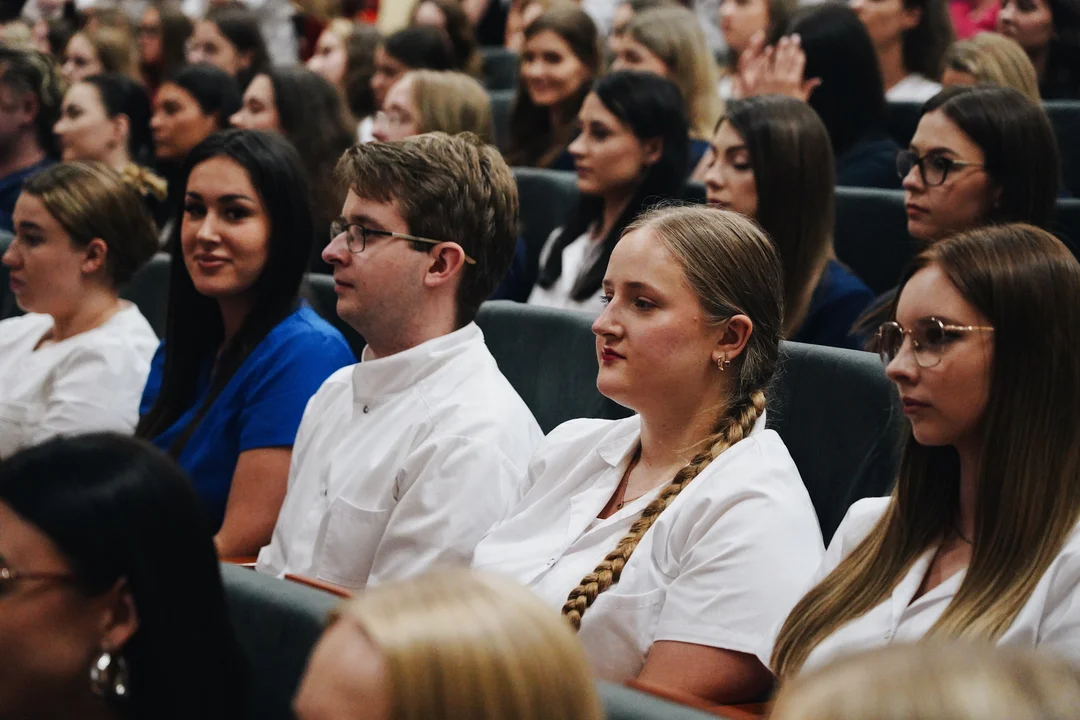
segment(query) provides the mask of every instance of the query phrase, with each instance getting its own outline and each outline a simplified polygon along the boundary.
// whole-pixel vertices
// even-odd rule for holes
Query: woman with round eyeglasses
[[[1057,238],[1031,225],[1010,224],[978,229],[947,238],[922,251],[909,271],[877,337],[888,377],[897,386],[911,428],[892,497],[861,499],[851,507],[829,546],[817,583],[788,616],[775,645],[771,666],[782,680],[845,655],[891,643],[916,642],[926,637],[970,640],[1033,648],[1080,662],[1080,496],[1080,354],[1080,263]]]

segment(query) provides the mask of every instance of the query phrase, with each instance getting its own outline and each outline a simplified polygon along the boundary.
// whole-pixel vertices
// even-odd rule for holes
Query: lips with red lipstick
[[[609,347],[605,346],[601,351],[600,355],[603,362],[616,362],[614,361],[625,359],[625,356],[615,351]]]
[[[227,257],[210,253],[198,253],[193,258],[196,265],[201,271],[206,272],[214,271],[223,267],[230,262]]]

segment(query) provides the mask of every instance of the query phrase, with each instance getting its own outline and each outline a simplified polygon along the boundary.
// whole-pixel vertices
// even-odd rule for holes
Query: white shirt
[[[308,403],[293,448],[288,491],[269,546],[261,550],[256,569],[267,574],[297,574],[355,588],[415,575],[435,565],[470,564],[475,545],[506,513],[519,493],[532,452],[543,436],[530,411],[499,370],[477,325],[472,325],[386,358],[369,359],[366,349],[361,362],[334,373]]]
[[[895,642],[913,643],[925,636],[950,604],[966,573],[963,569],[917,599],[913,599],[923,581],[937,550],[934,546],[923,553],[893,591],[890,598],[833,633],[813,650],[804,666],[804,670],[820,666],[839,656],[882,646]],[[1062,550],[1046,571],[1013,623],[997,641],[1000,645],[1048,649],[1075,663],[1080,663],[1080,525],[1070,535]],[[816,581],[823,579],[867,536],[886,511],[890,497],[863,499],[852,505],[831,542]]]
[[[602,291],[598,288],[596,292],[584,301],[576,301],[571,296],[571,292],[580,274],[586,271],[601,250],[602,241],[592,239],[591,232],[586,232],[565,247],[562,253],[562,265],[560,277],[551,288],[545,289],[538,284],[534,285],[528,299],[528,304],[538,306],[583,311],[598,317],[603,310]],[[540,266],[543,267],[554,248],[556,239],[562,228],[552,231],[540,255]]]
[[[153,329],[135,306],[125,302],[123,307],[99,327],[35,349],[43,337],[53,326],[53,318],[45,314],[31,314],[0,321],[0,458],[9,457],[18,450],[57,436],[97,431],[112,431],[130,434],[137,423],[139,403],[150,368],[150,362],[159,343]]]
[[[942,87],[940,83],[935,82],[919,74],[913,73],[906,76],[886,92],[886,98],[888,102],[900,102],[923,103],[941,91]]]
[[[274,65],[287,66],[296,64],[298,60],[298,43],[292,21],[294,12],[290,0],[239,0],[243,5],[253,12],[258,19],[267,49]],[[182,0],[180,6],[183,13],[193,19],[204,18],[210,6],[209,0]]]
[[[622,572],[621,581],[600,595],[584,615],[579,635],[597,674],[618,683],[637,676],[653,643],[664,640],[690,643],[754,654],[767,663],[774,629],[800,598],[825,553],[814,509],[795,465],[778,434],[765,428],[765,417],[760,417],[750,436],[726,451],[684,488],[643,537]],[[618,486],[640,437],[640,417],[616,421],[575,419],[553,430],[530,464],[528,490],[514,511],[475,549],[474,566],[505,574],[534,589],[552,608],[561,609],[570,591],[603,560],[659,489],[605,520],[596,519]]]

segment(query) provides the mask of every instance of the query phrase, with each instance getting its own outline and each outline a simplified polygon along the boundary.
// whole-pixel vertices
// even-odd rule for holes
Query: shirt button
[[[366,404],[363,408],[363,413],[367,414],[369,411],[369,406],[367,405]]]
[[[555,564],[556,560],[556,558],[552,557],[553,558],[549,558],[548,565],[549,566],[551,566]]]

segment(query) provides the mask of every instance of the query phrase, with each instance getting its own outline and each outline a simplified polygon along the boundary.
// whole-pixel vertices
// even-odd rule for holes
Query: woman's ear
[[[122,113],[117,115],[113,120],[113,139],[114,147],[122,147],[127,148],[129,143],[131,123],[128,116]]]
[[[753,332],[753,324],[749,317],[742,314],[737,314],[725,321],[713,352],[713,362],[720,361],[732,361],[742,353]]]
[[[254,61],[254,55],[252,51],[245,51],[238,54],[239,63],[239,70],[247,70],[251,68]]]
[[[108,247],[102,239],[98,238],[93,238],[84,250],[84,258],[81,269],[85,275],[92,275],[101,272],[104,268],[106,264],[108,253]]]
[[[644,155],[643,162],[646,167],[650,167],[656,164],[660,160],[663,155],[663,139],[660,137],[646,139],[642,144]]]
[[[102,650],[119,651],[127,644],[138,629],[140,622],[133,594],[126,578],[121,578],[103,597],[104,603],[101,616]]]

